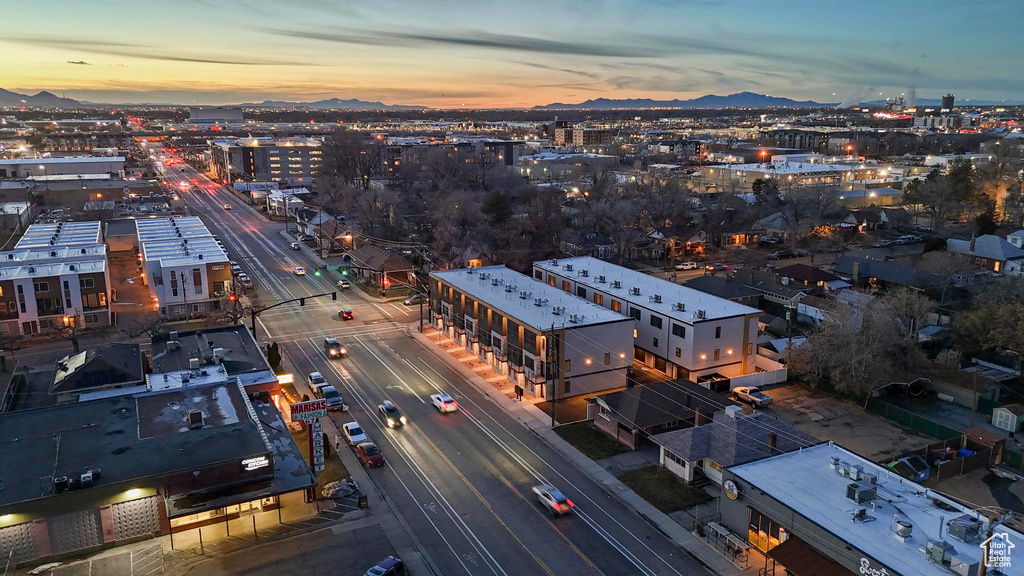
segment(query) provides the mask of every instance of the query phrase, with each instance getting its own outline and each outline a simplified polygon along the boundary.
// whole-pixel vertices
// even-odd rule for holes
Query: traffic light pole
[[[330,295],[335,302],[337,299],[337,291],[333,292],[329,292],[282,301],[272,305],[260,309],[250,308],[251,322],[251,329],[254,340],[256,338],[256,321],[259,314],[265,311],[287,304],[298,302],[304,307],[306,298],[317,298]]]

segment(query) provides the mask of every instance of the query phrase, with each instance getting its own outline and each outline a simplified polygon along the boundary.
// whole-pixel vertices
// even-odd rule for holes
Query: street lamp
[[[45,164],[40,164],[39,167],[44,173],[44,183],[46,190],[49,190],[48,185],[48,173]]]

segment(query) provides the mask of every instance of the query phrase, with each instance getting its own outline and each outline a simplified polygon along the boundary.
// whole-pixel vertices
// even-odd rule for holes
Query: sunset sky
[[[739,0],[518,0],[514,1],[386,0],[356,2],[317,0],[273,2],[267,0],[79,1],[32,0],[10,10],[0,42],[0,87],[19,92],[49,91],[92,102],[238,103],[268,99],[309,100],[337,97],[434,106],[528,106],[601,97],[687,98],[709,93],[751,92],[822,101],[893,96],[915,89],[917,96],[934,98],[950,90],[960,99],[1024,99],[1024,44],[1014,30],[1024,14],[1023,0],[785,1]]]

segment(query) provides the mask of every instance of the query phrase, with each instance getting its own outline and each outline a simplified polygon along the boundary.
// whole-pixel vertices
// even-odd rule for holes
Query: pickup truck
[[[732,394],[735,399],[755,407],[764,407],[773,403],[773,399],[760,391],[757,387],[738,386],[732,390]]]

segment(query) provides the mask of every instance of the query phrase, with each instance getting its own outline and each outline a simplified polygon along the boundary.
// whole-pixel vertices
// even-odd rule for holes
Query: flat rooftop
[[[969,563],[980,562],[982,554],[981,542],[962,542],[949,536],[947,522],[962,515],[979,518],[987,528],[988,522],[984,516],[940,493],[905,479],[893,472],[832,443],[824,443],[797,451],[729,468],[733,474],[756,487],[763,494],[778,501],[848,544],[873,557],[894,573],[903,574],[947,576],[952,572],[934,563],[918,549],[926,546],[929,540],[943,540],[953,546],[955,555]],[[854,481],[840,475],[829,466],[833,456],[850,465],[860,465],[863,471],[877,476],[876,499],[860,505],[847,498],[847,487]],[[1019,545],[1007,574],[1024,574],[1024,546]],[[895,536],[895,518],[912,524],[911,537],[904,542]],[[1000,526],[996,531],[1010,533],[1011,542],[1024,543],[1024,535]],[[864,507],[869,520],[853,520],[853,512]],[[740,494],[755,508],[760,494]],[[822,546],[811,534],[798,534],[813,546]]]
[[[151,240],[155,240],[205,237],[212,236],[209,230],[199,217],[179,217],[144,219],[136,220],[136,230],[140,244]]]
[[[577,257],[573,258],[541,261],[533,263],[535,268],[570,278],[583,285],[609,293],[622,300],[653,311],[679,322],[692,325],[699,322],[761,313],[759,310],[691,288],[683,286],[592,257]],[[700,319],[696,316],[699,309],[705,311],[705,318]],[[683,304],[685,310],[675,310],[675,304]],[[631,288],[639,288],[639,294],[630,294]],[[620,288],[613,288],[614,281],[622,282]],[[653,301],[656,295],[661,297],[661,302]],[[587,275],[582,275],[585,270]]]
[[[40,278],[57,276],[69,274],[96,273],[101,273],[107,270],[107,261],[105,256],[89,260],[81,260],[68,262],[30,263],[25,263],[13,265],[4,265],[0,262],[0,280],[11,280],[21,278]]]
[[[623,321],[634,322],[630,318],[546,284],[503,266],[489,266],[430,273],[431,276],[446,282],[465,294],[538,331],[549,330],[552,326],[569,328]],[[561,309],[559,315],[553,312],[555,308]]]
[[[0,165],[46,165],[80,163],[91,163],[95,164],[114,163],[124,163],[126,159],[120,156],[114,157],[73,156],[73,157],[30,158],[8,159],[0,159]]]
[[[99,221],[79,222],[41,223],[31,225],[16,245],[14,249],[57,246],[75,246],[103,244],[101,225]]]
[[[2,414],[0,418],[0,469],[4,469],[4,489],[0,491],[0,506],[55,495],[53,478],[59,476],[74,477],[93,469],[103,470],[97,486],[112,485],[199,467],[270,451],[258,418],[247,409],[245,395],[236,381],[200,389],[119,397]],[[190,429],[185,420],[188,409],[203,409],[206,424],[201,428]]]
[[[803,174],[808,173],[823,174],[839,174],[856,169],[862,169],[866,167],[849,164],[832,163],[828,164],[804,162],[796,162],[780,163],[776,162],[766,164],[756,163],[724,165],[719,167],[735,172],[750,172],[777,174]],[[882,168],[880,167],[868,167],[872,168]]]
[[[223,367],[230,377],[239,377],[245,385],[277,380],[265,357],[245,325],[233,325],[198,331],[180,332],[172,339],[170,334],[162,334],[152,338],[152,372],[157,373],[172,373],[190,369],[189,362],[191,358],[198,358],[203,369],[218,365]],[[168,341],[177,341],[177,346],[168,346]]]
[[[212,237],[201,237],[144,241],[140,242],[140,250],[144,261],[149,262],[159,261],[162,266],[168,267],[189,264],[229,262],[229,258],[225,252]]]
[[[103,243],[94,245],[77,247],[63,246],[23,248],[5,252],[0,252],[0,266],[15,263],[40,263],[49,261],[82,260],[106,257],[106,247]]]

